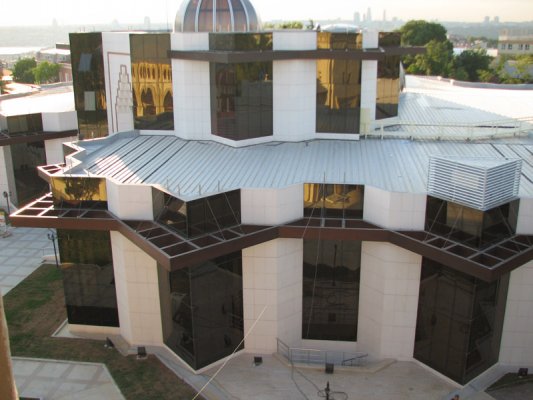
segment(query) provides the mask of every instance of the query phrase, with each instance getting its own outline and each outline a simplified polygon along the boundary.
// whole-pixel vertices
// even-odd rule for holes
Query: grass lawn
[[[117,350],[104,348],[103,342],[83,339],[54,338],[50,336],[66,318],[61,273],[54,265],[43,265],[3,297],[11,344],[11,352],[13,356],[102,363],[106,365],[127,400],[168,399],[191,399],[196,392],[168,369],[155,356],[149,356],[147,360],[137,361],[135,356],[124,357]]]

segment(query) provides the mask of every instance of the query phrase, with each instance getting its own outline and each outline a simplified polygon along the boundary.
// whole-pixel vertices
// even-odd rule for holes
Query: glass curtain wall
[[[240,212],[240,191],[238,190],[219,194],[196,200],[185,202],[177,198],[166,193],[161,192],[154,189],[153,197],[154,199],[154,213],[157,221],[167,226],[189,238],[200,236],[208,233],[217,232],[224,229],[240,225],[241,221]]]
[[[93,32],[89,33],[70,33],[70,45],[75,103],[78,119],[79,139],[89,139],[108,136],[107,107],[105,89],[105,76],[103,59],[102,36],[101,32]]]
[[[119,323],[110,236],[109,232],[93,231],[57,230],[59,250],[68,320],[70,324],[119,327]]]
[[[42,114],[40,113],[36,113],[34,114],[30,114],[13,116],[9,116],[6,118],[8,131],[11,136],[18,134],[30,133],[41,132],[43,131]]]
[[[210,66],[212,134],[233,140],[243,140],[273,135],[273,69],[272,62],[249,62],[247,63],[211,63]],[[210,35],[210,50],[229,51],[255,51],[272,49],[272,33],[255,34],[241,33],[239,34],[222,34]]]
[[[241,252],[235,252],[194,267],[186,268],[168,273],[163,267],[159,266],[159,277],[164,343],[185,361],[195,369],[201,368],[231,354],[237,348],[242,349],[240,343],[244,336],[243,313],[242,264]]]
[[[145,130],[174,130],[173,97],[172,70],[171,60],[168,54],[170,47],[170,34],[165,33],[131,34],[130,39],[134,120],[134,129]]]
[[[345,133],[352,134],[359,133],[360,119],[361,85],[361,70],[362,62],[358,60],[345,60],[323,59],[317,61],[317,76],[316,131],[320,133]],[[354,50],[362,48],[362,35],[354,33],[342,33],[321,32],[317,33],[317,48],[324,50]]]
[[[322,340],[357,341],[357,330],[360,278],[361,241],[308,240],[304,240],[302,337],[304,339]]]
[[[36,142],[14,144],[10,145],[11,156],[14,173],[16,195],[13,200],[16,200],[16,205],[21,206],[38,197],[45,194],[49,191],[48,184],[39,177],[37,167],[46,164],[45,146],[44,141],[34,141]]]
[[[304,216],[319,218],[352,218],[361,219],[363,216],[364,190],[364,185],[332,184],[328,184],[306,183],[304,186]]]
[[[52,189],[54,204],[63,208],[80,208],[107,209],[107,201],[106,180],[102,178],[58,177],[52,177],[50,185]]]
[[[378,61],[377,93],[376,102],[376,111],[375,116],[376,120],[398,116],[398,111],[400,88],[400,56],[393,56],[387,55],[384,60]],[[401,40],[401,34],[396,32],[380,32],[379,37],[379,47],[399,47]]]
[[[502,205],[486,211],[482,211],[428,196],[427,201],[425,230],[439,235],[445,236],[471,247],[478,248],[485,248],[494,243],[498,242],[515,234],[518,215],[519,204],[518,200],[508,203]]]
[[[424,363],[459,383],[464,384],[486,370],[498,360],[508,284],[508,274],[494,282],[485,282],[424,258],[423,259],[415,340],[414,357]]]

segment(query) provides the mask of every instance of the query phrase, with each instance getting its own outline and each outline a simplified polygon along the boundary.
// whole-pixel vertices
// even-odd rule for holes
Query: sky
[[[359,11],[361,18],[370,6],[373,20],[381,20],[385,9],[387,19],[394,17],[405,20],[418,19],[449,21],[482,22],[485,16],[499,16],[501,22],[533,21],[533,0],[362,0],[251,0],[263,21],[280,19],[287,20],[296,20],[353,19],[354,13]],[[124,23],[142,23],[147,15],[152,22],[173,23],[175,15],[182,0],[21,0],[0,0],[0,26],[37,25],[51,25],[55,19],[60,25],[110,23],[114,20]]]

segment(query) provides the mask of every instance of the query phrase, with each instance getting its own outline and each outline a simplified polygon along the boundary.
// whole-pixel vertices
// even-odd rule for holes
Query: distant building
[[[533,54],[533,30],[529,29],[513,30],[507,29],[501,31],[499,36],[498,43],[499,54],[506,55],[526,55]]]

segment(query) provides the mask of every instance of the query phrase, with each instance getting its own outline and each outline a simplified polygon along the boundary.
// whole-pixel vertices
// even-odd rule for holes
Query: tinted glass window
[[[42,115],[39,113],[35,114],[30,114],[15,116],[7,116],[7,126],[9,134],[12,135],[23,133],[38,132],[43,132]]]
[[[494,364],[498,359],[508,280],[508,275],[497,281],[488,283],[451,269],[427,259],[423,259],[415,342],[414,357],[459,383],[464,384]]]
[[[21,206],[25,204],[39,196],[49,192],[49,185],[38,176],[37,166],[46,165],[45,145],[43,140],[35,142],[14,144],[10,146],[10,150],[15,179],[16,196],[12,196],[11,199],[16,205]]]
[[[164,343],[194,368],[197,369],[219,360],[233,352],[239,345],[243,337],[242,257],[239,251],[210,261],[197,266],[168,273],[159,266],[160,288],[160,296],[162,312]]]
[[[110,232],[90,231],[58,230],[57,233],[68,319],[70,324],[105,326],[119,326],[118,314],[111,247]]]
[[[96,208],[103,209],[107,208],[107,200],[106,181],[102,178],[85,178],[63,177],[53,177],[51,180],[52,193],[55,204],[63,208]]]
[[[159,34],[130,34],[130,43],[131,57],[134,124],[135,129],[144,130],[174,130],[172,70],[171,60],[168,55],[170,48],[170,35],[165,33]]]
[[[378,70],[376,108],[375,119],[380,119],[394,117],[398,115],[398,110],[400,87],[400,56],[386,56],[384,60],[378,61]],[[395,47],[400,46],[401,38],[401,34],[394,32],[381,32],[379,35],[379,47]]]
[[[306,183],[304,186],[304,216],[327,218],[363,218],[364,191],[364,186],[360,185],[334,184],[318,184]]]
[[[359,297],[361,246],[361,242],[352,241],[304,240],[302,339],[326,340],[357,341],[357,328]]]

